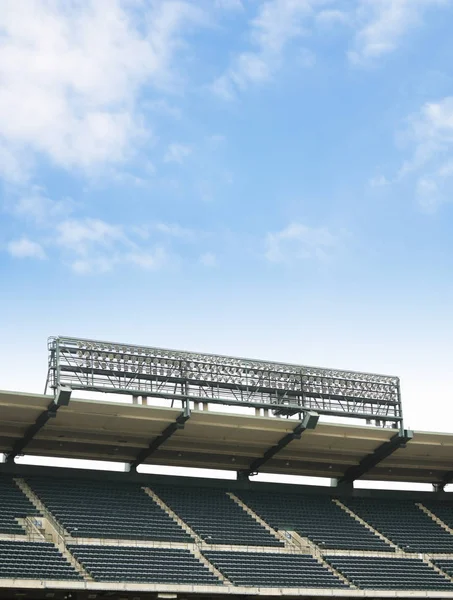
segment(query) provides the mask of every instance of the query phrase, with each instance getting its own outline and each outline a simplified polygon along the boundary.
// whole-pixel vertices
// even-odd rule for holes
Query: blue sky
[[[444,417],[451,402],[453,228],[451,196],[453,168],[452,0],[169,0],[165,1],[137,0],[3,0],[0,18],[0,269],[1,388],[41,391],[45,377],[47,336],[62,334],[388,373],[402,376],[407,425],[418,428],[453,430]],[[20,375],[24,360],[29,364],[28,375]]]

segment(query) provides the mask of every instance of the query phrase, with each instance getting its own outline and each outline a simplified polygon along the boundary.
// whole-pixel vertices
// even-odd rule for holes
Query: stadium
[[[0,597],[28,599],[170,599],[276,597],[332,598],[453,598],[453,503],[444,488],[453,480],[452,459],[453,435],[405,430],[399,381],[397,377],[72,338],[58,337],[49,339],[48,372],[45,394],[0,391],[0,451],[6,456],[0,466]],[[23,456],[125,462],[125,473],[19,464],[15,459]],[[141,465],[227,470],[238,474],[234,480],[147,474],[139,472]],[[331,487],[254,482],[257,473],[267,473],[330,478]],[[432,483],[432,492],[370,490],[353,487],[356,480]]]

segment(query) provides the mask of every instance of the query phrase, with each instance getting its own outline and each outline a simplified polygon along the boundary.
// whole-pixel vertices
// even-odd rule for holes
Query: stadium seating
[[[449,527],[453,529],[453,503],[449,502],[441,501],[427,501],[423,498],[422,504],[438,517]]]
[[[344,503],[352,510],[367,522],[406,552],[432,553],[453,552],[453,536],[443,529],[417,507],[413,501],[402,499],[381,499],[355,498],[345,500]]]
[[[393,551],[392,547],[385,543],[381,539],[350,516],[333,502],[329,496],[276,493],[262,493],[251,491],[241,491],[236,494],[261,517],[275,529],[294,530],[302,536],[310,539],[322,548],[333,549]]]
[[[248,514],[227,495],[226,490],[222,489],[177,487],[167,486],[151,486],[156,494],[176,513],[206,542],[212,544],[232,544],[262,546],[280,546],[285,545],[271,534]]]
[[[23,542],[4,540],[0,540],[0,578],[43,579],[61,580],[78,579],[83,579],[64,558],[53,544],[36,542]]]
[[[342,588],[346,585],[330,571],[311,556],[276,553],[239,552],[221,551],[204,551],[204,555],[217,567],[220,572],[234,584],[239,586],[321,588]]]
[[[143,491],[138,484],[98,482],[94,480],[31,478],[27,482],[55,517],[73,537],[115,538],[189,542],[193,540]]]
[[[95,581],[108,582],[202,585],[223,585],[221,581],[186,547],[170,547],[173,542],[195,542],[142,488],[143,484],[72,477],[66,474],[64,478],[30,476],[26,481],[52,514],[74,538],[68,544],[68,549]],[[276,530],[293,530],[315,542],[325,553],[324,559],[361,590],[400,590],[453,591],[453,583],[419,558],[393,556],[393,548],[335,504],[330,495],[285,492],[235,489],[235,494]],[[149,487],[208,544],[243,546],[234,550],[202,550],[204,555],[233,585],[254,587],[347,589],[347,585],[312,555],[294,552],[277,552],[274,547],[283,547],[284,543],[271,534],[228,496],[226,487],[156,484],[150,483]],[[415,502],[396,496],[392,499],[373,497],[344,497],[341,501],[406,552],[453,552],[453,537],[416,506]],[[0,578],[83,579],[52,543],[0,540]],[[1,476],[0,481],[0,533],[25,533],[15,519],[39,513],[11,478]],[[127,544],[89,544],[79,538],[103,538],[165,542],[168,547]],[[453,504],[434,500],[425,504],[449,524],[453,523]],[[436,564],[447,574],[453,574],[453,559],[436,559]],[[365,556],[352,552],[362,550],[387,552],[387,556]],[[333,549],[349,551],[342,554],[331,554]],[[266,546],[266,551],[258,551],[256,546]]]
[[[11,477],[0,476],[0,533],[24,535],[25,531],[19,524],[16,519],[22,517],[38,515],[39,514],[35,507],[17,486]]]
[[[433,559],[432,562],[443,571],[449,575],[449,576],[453,577],[453,559],[449,558],[445,558],[447,559]]]
[[[342,556],[325,556],[324,558],[351,582],[361,589],[410,590],[441,590],[453,592],[453,583],[419,559],[401,558]]]
[[[170,548],[158,548],[115,546],[78,545],[68,545],[71,552],[96,581],[110,581],[185,584],[212,585],[223,584],[220,580],[207,569],[189,550]]]

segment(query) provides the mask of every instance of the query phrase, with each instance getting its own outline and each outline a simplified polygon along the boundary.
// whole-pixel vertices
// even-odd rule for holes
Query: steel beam
[[[257,474],[260,468],[288,445],[295,439],[300,439],[303,432],[308,429],[315,429],[316,426],[319,419],[319,415],[312,411],[307,411],[302,420],[294,429],[291,433],[286,434],[278,443],[267,450],[262,457],[255,460],[250,464],[249,468],[238,473],[238,479],[248,478],[249,476]]]
[[[377,466],[381,461],[388,457],[400,448],[404,448],[409,441],[413,438],[413,432],[410,430],[404,430],[394,435],[389,441],[383,443],[371,453],[367,455],[360,461],[358,465],[352,466],[348,468],[342,477],[338,479],[337,484],[351,484],[357,479],[361,477],[373,468]]]
[[[134,472],[140,464],[141,464],[167,441],[178,429],[183,429],[191,414],[189,404],[188,402],[183,412],[178,416],[174,422],[167,426],[161,434],[150,442],[148,447],[140,451],[135,460],[130,463],[130,471]]]
[[[33,440],[36,435],[46,424],[50,419],[55,418],[58,410],[61,406],[65,406],[69,405],[72,389],[66,386],[59,386],[56,390],[54,399],[50,403],[47,408],[37,418],[33,424],[28,427],[24,435],[14,443],[10,452],[6,453],[5,461],[10,463],[14,461],[15,457],[23,453],[23,451],[29,443]]]

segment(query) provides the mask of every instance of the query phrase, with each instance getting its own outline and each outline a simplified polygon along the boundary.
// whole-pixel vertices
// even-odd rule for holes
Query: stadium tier
[[[124,481],[125,474],[77,472],[39,467],[3,465],[1,470],[15,473],[0,475],[0,504],[6,525],[0,533],[0,587],[44,581],[47,587],[57,580],[68,589],[92,591],[121,589],[145,594],[157,592],[199,596],[238,595],[266,595],[277,589],[287,595],[360,597],[372,589],[375,598],[395,592],[400,597],[442,593],[444,598],[453,598],[453,555],[449,544],[453,534],[435,512],[437,506],[445,519],[453,503],[430,499],[430,493],[378,492],[367,492],[236,481],[228,482],[130,474],[131,482]]]

